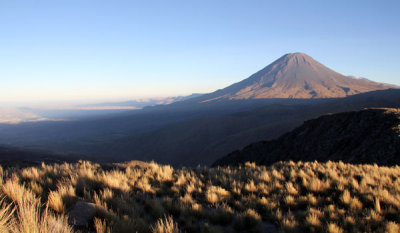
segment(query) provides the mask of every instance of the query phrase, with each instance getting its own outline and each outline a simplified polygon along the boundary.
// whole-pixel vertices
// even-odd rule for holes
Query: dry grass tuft
[[[106,226],[106,222],[107,221],[96,218],[94,218],[94,227],[96,231],[96,233],[110,233],[111,231],[111,229]]]
[[[317,214],[313,213],[309,214],[306,218],[306,223],[311,226],[314,227],[319,227],[321,226],[321,222]]]
[[[221,187],[217,186],[210,186],[207,190],[206,194],[206,198],[209,203],[214,204],[221,201],[230,196],[230,194],[228,191]]]
[[[343,229],[339,227],[336,223],[329,223],[327,228],[327,232],[332,233],[343,233]]]
[[[12,205],[6,205],[8,204],[4,203],[4,199],[3,197],[0,201],[0,206],[1,204],[0,211],[0,232],[5,233],[11,232],[10,231],[10,229],[13,224],[13,214],[15,210],[15,209],[10,206]]]
[[[152,233],[179,233],[180,231],[178,227],[178,224],[174,222],[173,218],[170,216],[162,218],[161,218],[157,220],[157,223],[153,226],[151,228]]]
[[[60,194],[61,193],[59,193],[55,191],[50,191],[48,198],[48,203],[49,207],[53,209],[54,211],[59,212],[59,213],[64,211],[64,206],[62,198]]]
[[[387,233],[396,233],[400,232],[400,225],[394,222],[390,221],[386,223],[386,229],[385,229]]]

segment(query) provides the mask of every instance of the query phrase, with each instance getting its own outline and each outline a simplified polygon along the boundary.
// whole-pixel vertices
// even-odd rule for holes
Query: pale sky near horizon
[[[125,100],[140,97],[183,95],[198,92],[203,93],[213,91],[244,79],[286,53],[295,52],[304,52],[328,67],[342,74],[365,77],[372,80],[400,85],[400,1],[227,1],[214,0],[194,1],[123,1],[77,0],[25,1],[1,0],[0,5],[0,104],[69,101],[84,101]]]

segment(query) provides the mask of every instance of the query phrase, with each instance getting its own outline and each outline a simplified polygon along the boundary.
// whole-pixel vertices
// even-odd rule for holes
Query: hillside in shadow
[[[268,165],[278,161],[286,161],[290,160],[297,161],[340,161],[358,164],[363,163],[385,165],[396,165],[400,164],[400,109],[366,109],[365,110],[354,112],[348,112],[322,116],[316,119],[306,121],[303,125],[290,132],[285,134],[277,139],[268,141],[264,141],[251,144],[240,150],[233,152],[227,156],[216,161],[213,165],[235,165],[249,161],[261,164]]]

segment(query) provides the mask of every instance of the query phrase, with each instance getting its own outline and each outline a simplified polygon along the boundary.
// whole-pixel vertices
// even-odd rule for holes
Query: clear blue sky
[[[273,1],[193,0],[131,1],[69,0],[29,1],[1,0],[0,5],[0,102],[82,100],[86,101],[127,99],[143,96],[160,96],[188,94],[194,92],[209,92],[241,80],[267,65],[287,52],[304,52],[334,70],[346,75],[362,76],[377,81],[400,85],[400,1]]]

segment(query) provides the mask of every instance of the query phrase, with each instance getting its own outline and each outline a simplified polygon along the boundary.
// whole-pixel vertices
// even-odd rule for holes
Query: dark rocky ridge
[[[383,108],[381,109],[367,109],[355,112],[348,112],[322,116],[316,119],[306,121],[303,125],[290,132],[283,135],[275,140],[258,142],[249,145],[241,150],[235,151],[224,157],[216,161],[212,166],[223,165],[235,165],[248,161],[252,161],[258,164],[268,165],[278,161],[285,161],[289,160],[298,161],[315,161],[340,161],[352,163],[375,163],[381,165],[393,165],[400,164],[400,109],[393,109]]]

